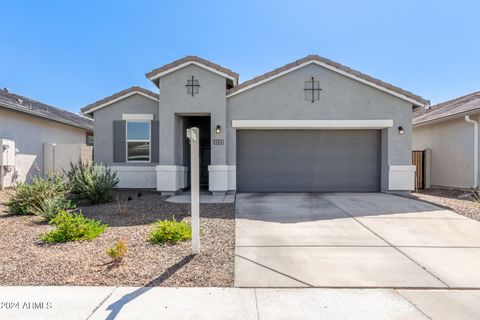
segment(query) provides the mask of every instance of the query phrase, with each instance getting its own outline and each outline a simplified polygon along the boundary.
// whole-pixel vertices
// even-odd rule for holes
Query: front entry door
[[[211,153],[210,137],[201,137],[200,140],[200,185],[203,186],[208,186],[209,178],[208,166],[210,165]]]

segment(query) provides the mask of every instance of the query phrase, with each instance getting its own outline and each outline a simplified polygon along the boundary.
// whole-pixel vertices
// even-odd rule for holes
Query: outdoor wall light
[[[398,129],[399,134],[402,135],[404,134],[404,128],[401,126],[399,126]]]
[[[216,127],[216,133],[219,134],[221,133],[221,127],[222,126],[218,125]]]

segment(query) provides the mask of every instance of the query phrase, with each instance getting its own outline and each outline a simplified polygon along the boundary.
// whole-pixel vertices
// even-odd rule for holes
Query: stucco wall
[[[94,112],[94,130],[95,134],[94,145],[94,160],[96,163],[113,164],[113,121],[118,120],[122,120],[122,114],[154,114],[154,120],[159,120],[159,111],[158,102],[138,94],[135,94]],[[140,165],[144,166],[149,164],[135,164],[129,163],[128,166]],[[127,165],[125,164],[115,164],[118,165]]]
[[[86,143],[86,130],[79,128],[66,125],[50,120],[40,118],[19,112],[0,108],[0,136],[14,140],[19,151],[16,155],[16,169],[21,170],[17,181],[21,182],[30,181],[29,177],[36,173],[36,167],[40,174],[44,175],[43,146],[44,143],[56,143],[61,144]]]
[[[473,142],[473,125],[465,122],[463,118],[451,120],[413,128],[413,150],[424,150],[428,148],[432,150],[431,159],[431,185],[436,186],[460,188],[470,188],[473,184],[474,157]],[[472,119],[479,120],[479,118],[472,117]]]
[[[310,120],[314,119],[331,120],[340,120],[359,119],[363,120],[380,119],[393,119],[393,127],[383,130],[382,135],[382,187],[388,186],[388,165],[411,165],[411,104],[389,94],[314,64],[305,67],[241,93],[227,99],[227,121],[228,125],[227,140],[227,163],[234,166],[236,162],[236,137],[235,130],[231,126],[232,120]],[[304,87],[304,82],[312,77],[319,80],[321,89],[320,100],[313,103],[305,100]],[[398,135],[398,126],[404,127],[405,135]]]
[[[190,65],[166,75],[160,79],[160,165],[183,165],[183,139],[185,129],[180,117],[182,115],[211,115],[211,138],[221,139],[225,133],[225,129],[221,135],[215,134],[215,127],[219,124],[222,128],[226,128],[226,79],[216,74],[194,65]],[[226,145],[211,145],[211,165],[221,165],[226,163]],[[193,76],[200,81],[199,93],[192,96],[187,94],[187,89],[185,86],[188,80]]]

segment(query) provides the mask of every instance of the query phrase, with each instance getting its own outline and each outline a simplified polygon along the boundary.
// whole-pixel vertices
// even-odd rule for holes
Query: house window
[[[87,133],[86,136],[86,145],[89,146],[93,146],[94,144],[94,135],[91,133]]]
[[[150,131],[151,133],[150,125],[150,121],[127,121],[126,135],[127,153],[127,162],[150,162],[150,146],[151,142]]]

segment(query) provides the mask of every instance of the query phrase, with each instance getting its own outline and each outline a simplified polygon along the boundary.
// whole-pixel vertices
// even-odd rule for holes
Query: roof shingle
[[[417,125],[426,123],[432,121],[438,121],[471,112],[480,112],[480,91],[477,91],[433,106],[429,109],[421,108],[413,112],[413,125]]]
[[[135,86],[128,88],[97,101],[82,108],[81,111],[83,114],[87,114],[91,112],[92,110],[101,105],[105,104],[130,93],[139,92],[140,92],[153,98],[157,100],[159,99],[159,95],[147,89],[141,87]]]
[[[201,58],[197,56],[186,56],[186,57],[179,59],[160,67],[153,70],[149,72],[145,75],[149,79],[163,72],[173,68],[187,62],[196,62],[207,66],[216,70],[220,72],[228,75],[238,81],[239,75],[231,70],[214,63],[208,60]]]
[[[278,74],[310,61],[317,61],[323,63],[359,78],[370,82],[389,90],[403,95],[414,100],[426,105],[429,104],[429,101],[408,91],[402,89],[393,85],[367,75],[336,62],[317,55],[309,55],[305,57],[288,64],[247,81],[244,82],[228,90],[227,95],[230,95],[242,89],[250,86],[256,83],[274,76]]]
[[[0,106],[51,120],[93,131],[93,120],[83,116],[54,107],[20,95],[16,94],[4,89],[0,90]]]

